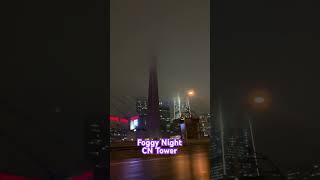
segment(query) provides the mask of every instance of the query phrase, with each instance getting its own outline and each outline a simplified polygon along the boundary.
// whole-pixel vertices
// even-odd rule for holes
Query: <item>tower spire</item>
[[[160,121],[159,102],[158,88],[157,69],[157,57],[153,56],[150,63],[149,74],[149,81],[148,100],[148,127],[147,131],[149,131],[148,135],[149,135],[150,138],[159,138],[161,134],[160,133]]]

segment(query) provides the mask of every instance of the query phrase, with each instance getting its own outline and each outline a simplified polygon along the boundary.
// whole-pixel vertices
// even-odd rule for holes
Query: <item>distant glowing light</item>
[[[124,123],[128,123],[129,121],[127,119],[121,118],[114,116],[109,116],[110,121],[112,121]]]
[[[111,116],[110,115],[110,120],[113,121],[119,121],[119,117]]]
[[[133,116],[135,117],[131,117],[130,120],[131,120],[130,123],[130,130],[134,130],[134,132],[139,125],[139,121],[138,123],[139,117],[140,116]]]
[[[192,90],[190,90],[186,93],[190,96],[193,96],[194,95],[194,91]]]
[[[259,104],[264,102],[266,100],[262,97],[255,97],[254,101],[255,103],[259,103]]]
[[[121,117],[120,122],[124,123],[128,123],[128,120],[126,119],[122,119]]]

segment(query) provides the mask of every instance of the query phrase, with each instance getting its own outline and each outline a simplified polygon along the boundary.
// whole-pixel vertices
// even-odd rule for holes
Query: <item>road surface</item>
[[[204,145],[192,145],[179,150],[181,151],[176,155],[165,155],[167,156],[160,155],[146,156],[140,154],[142,153],[138,150],[126,151],[120,151],[111,153],[110,172],[110,179],[113,180],[209,180],[209,163],[208,146]],[[118,158],[122,156],[125,158]]]

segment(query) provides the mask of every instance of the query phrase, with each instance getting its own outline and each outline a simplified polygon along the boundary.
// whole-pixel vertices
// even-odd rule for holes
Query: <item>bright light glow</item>
[[[265,101],[263,97],[255,97],[254,102],[259,104],[264,102]]]
[[[132,117],[130,123],[130,130],[137,130],[135,129],[139,126],[138,119],[139,121],[139,116],[134,116],[136,117]]]
[[[128,120],[126,119],[121,118],[120,121],[120,122],[124,123],[128,123]]]
[[[120,122],[124,123],[128,123],[129,121],[127,119],[121,118],[114,116],[109,116],[110,121]]]
[[[130,124],[130,130],[134,130],[135,129],[133,121],[131,121]]]
[[[111,116],[109,117],[111,121],[119,121],[119,117]]]
[[[194,96],[194,91],[192,90],[190,90],[187,92],[188,96]]]

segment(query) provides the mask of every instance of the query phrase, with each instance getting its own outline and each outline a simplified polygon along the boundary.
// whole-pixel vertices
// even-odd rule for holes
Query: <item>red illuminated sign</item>
[[[111,116],[110,115],[110,120],[113,121],[119,121],[119,117]]]
[[[120,119],[120,122],[127,123],[128,123],[128,120],[126,119]]]
[[[137,119],[139,119],[139,116],[135,116],[130,118],[132,122],[133,121]]]
[[[129,122],[127,119],[121,118],[115,116],[111,116],[109,117],[110,121],[114,121],[118,122],[127,123]]]

